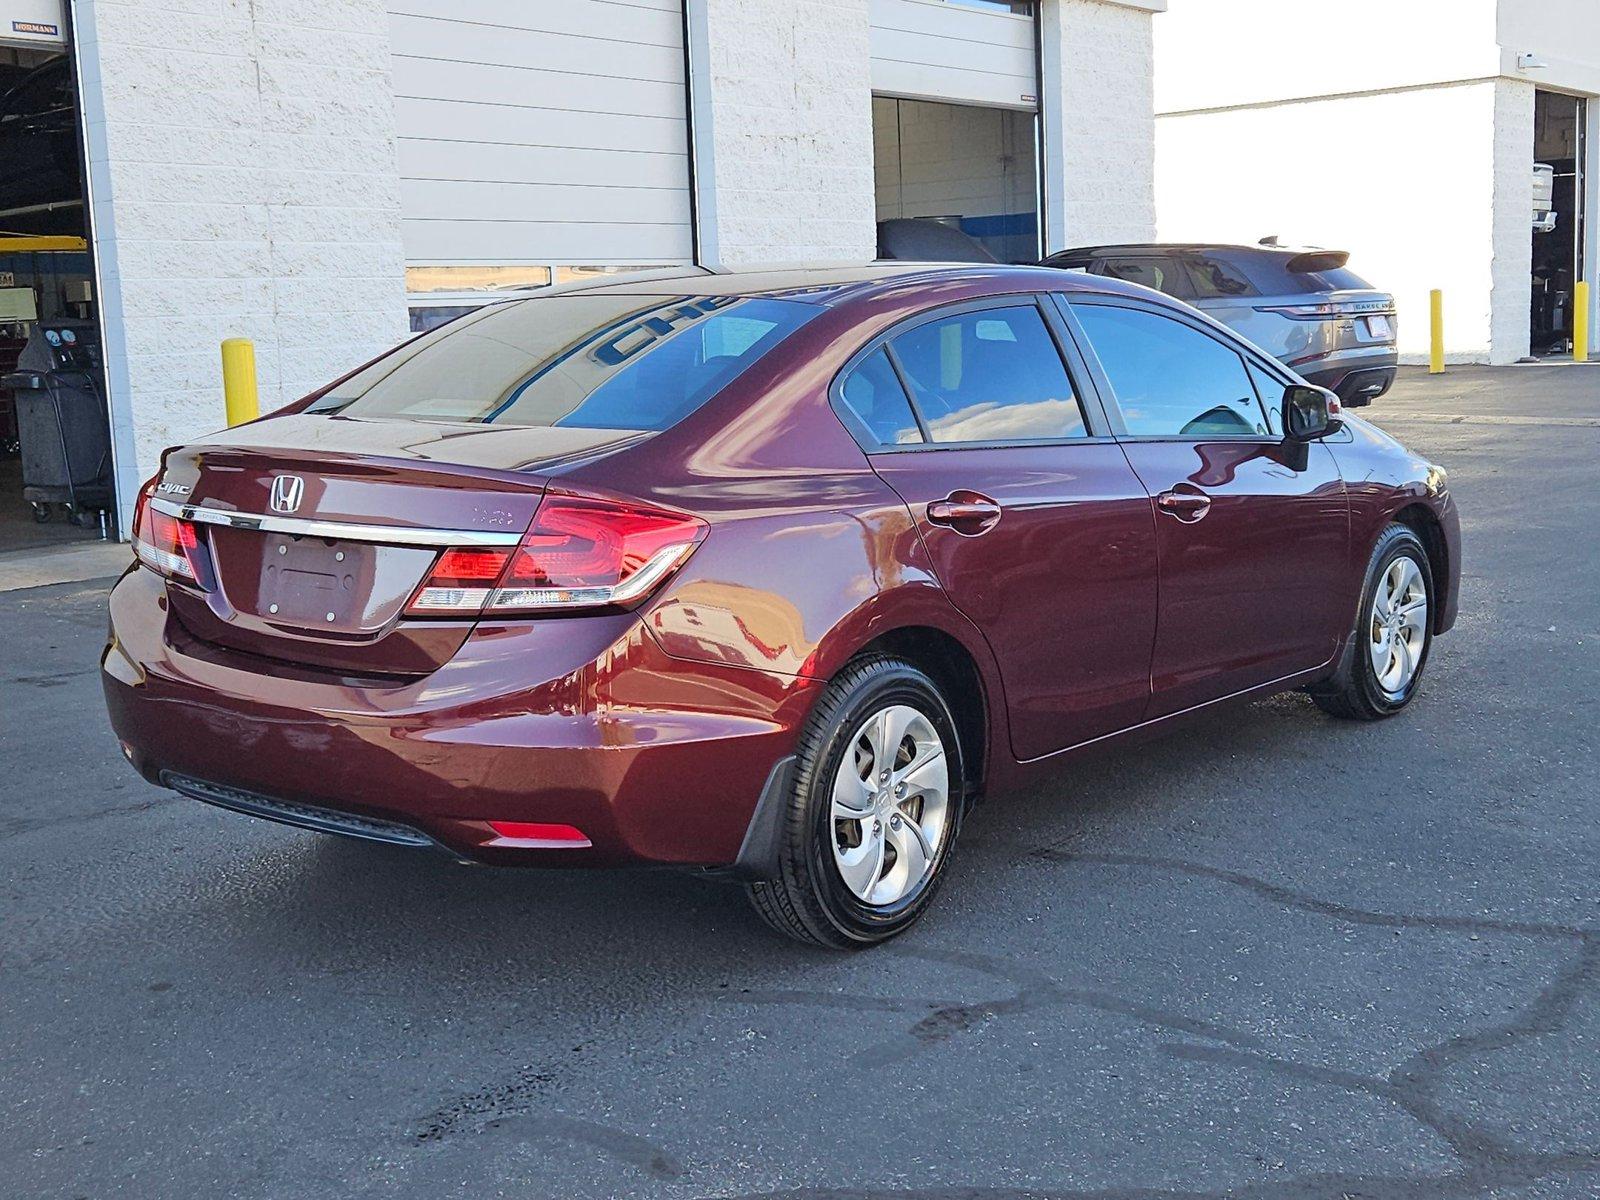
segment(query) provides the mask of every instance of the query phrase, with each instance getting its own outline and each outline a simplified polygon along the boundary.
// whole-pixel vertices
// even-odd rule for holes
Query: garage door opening
[[[878,221],[907,217],[935,221],[963,231],[1001,262],[1036,262],[1040,256],[1038,208],[1039,192],[1035,113],[1025,111],[876,96],[873,100],[875,176]]]
[[[1565,356],[1572,351],[1574,285],[1586,277],[1583,250],[1585,243],[1584,182],[1586,102],[1583,98],[1539,90],[1535,102],[1534,190],[1532,273],[1531,352],[1540,357]]]
[[[79,96],[67,43],[62,6],[37,0],[4,0],[0,28],[0,551],[114,534],[115,508],[112,456],[82,169]]]

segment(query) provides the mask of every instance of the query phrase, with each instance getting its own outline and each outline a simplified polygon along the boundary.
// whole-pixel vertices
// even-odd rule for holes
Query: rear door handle
[[[1192,523],[1202,519],[1208,512],[1213,502],[1208,495],[1197,491],[1168,491],[1157,496],[1156,503],[1159,508],[1183,522]]]
[[[998,502],[980,493],[965,489],[957,489],[943,499],[930,502],[926,507],[926,516],[931,523],[947,527],[961,534],[973,536],[986,532],[999,522],[1003,511]]]

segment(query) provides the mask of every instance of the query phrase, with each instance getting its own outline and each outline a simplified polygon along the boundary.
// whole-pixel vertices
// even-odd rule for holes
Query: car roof
[[[1092,256],[1108,254],[1193,253],[1213,254],[1217,253],[1297,256],[1303,253],[1321,251],[1327,248],[1297,247],[1273,245],[1247,245],[1223,243],[1122,243],[1073,247],[1052,253],[1049,258],[1073,256]]]
[[[1159,295],[1142,286],[1097,276],[1071,276],[1053,268],[999,264],[945,263],[893,261],[846,265],[718,270],[688,267],[614,274],[540,289],[539,296],[585,294],[633,296],[730,296],[775,298],[830,307],[848,301],[944,283],[991,284],[993,292],[1041,290],[1101,292],[1142,296]]]

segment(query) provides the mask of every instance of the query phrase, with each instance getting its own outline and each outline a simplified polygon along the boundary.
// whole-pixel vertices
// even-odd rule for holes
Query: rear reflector
[[[579,829],[569,825],[521,822],[489,821],[489,826],[497,836],[490,846],[513,846],[521,848],[586,848],[593,844]]]
[[[544,498],[529,529],[516,549],[453,549],[445,550],[406,608],[409,615],[507,615],[633,605],[650,594],[690,555],[705,534],[708,525],[698,518],[636,502],[552,492]]]

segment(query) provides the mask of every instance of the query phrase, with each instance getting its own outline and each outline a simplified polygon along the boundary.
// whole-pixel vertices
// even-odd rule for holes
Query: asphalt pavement
[[[459,867],[442,858],[325,838],[215,811],[144,784],[121,760],[104,718],[96,664],[108,580],[0,592],[0,1195],[7,1198],[776,1197],[1022,1198],[1600,1196],[1600,702],[1600,368],[1546,367],[1408,375],[1374,410],[1379,422],[1448,469],[1465,518],[1466,554],[1461,623],[1435,646],[1422,698],[1382,725],[1337,723],[1296,693],[1217,715],[1164,741],[1070,765],[1028,792],[994,797],[970,819],[940,902],[911,935],[853,956],[803,948],[770,935],[731,887],[668,872],[542,873]]]

